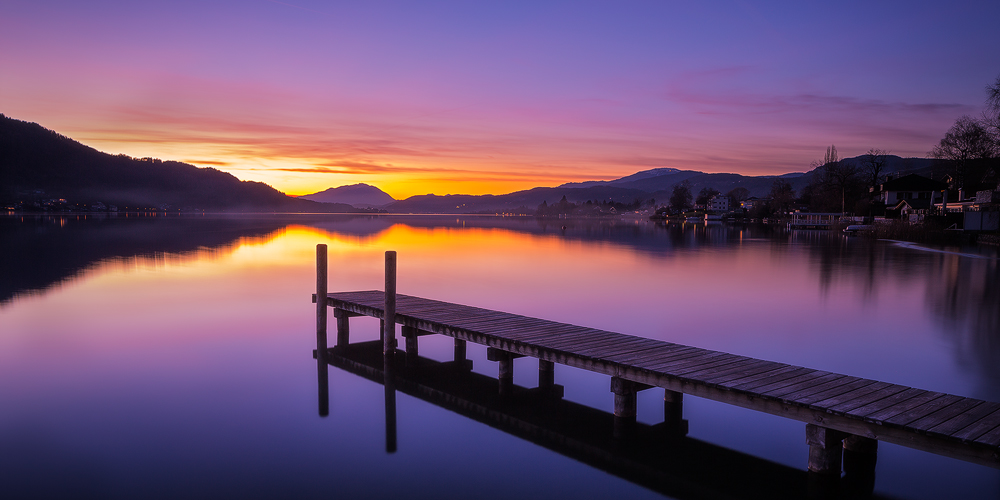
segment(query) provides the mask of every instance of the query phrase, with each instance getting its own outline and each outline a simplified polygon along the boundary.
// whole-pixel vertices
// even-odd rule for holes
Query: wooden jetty
[[[337,328],[337,348],[350,345],[349,317],[364,315],[381,319],[384,362],[388,373],[397,354],[395,334],[397,323],[405,340],[404,359],[418,360],[418,337],[435,333],[455,338],[455,363],[464,362],[467,341],[488,346],[488,360],[499,362],[498,394],[513,396],[513,359],[528,356],[538,359],[539,389],[553,388],[555,363],[609,375],[614,399],[614,434],[625,440],[635,431],[636,392],[654,387],[664,388],[664,428],[675,435],[686,435],[687,423],[681,418],[684,393],[804,422],[809,453],[808,470],[813,473],[839,477],[843,468],[873,467],[879,440],[1000,469],[1000,404],[825,371],[481,308],[395,294],[395,252],[386,252],[386,290],[327,293],[325,247],[317,250],[317,297],[326,296],[326,306],[334,308]],[[333,351],[326,346],[326,307],[317,300],[317,353],[322,361]]]

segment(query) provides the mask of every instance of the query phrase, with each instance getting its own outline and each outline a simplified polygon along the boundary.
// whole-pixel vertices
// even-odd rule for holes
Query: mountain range
[[[360,184],[336,187],[296,198],[286,195],[264,183],[240,180],[230,174],[211,168],[201,168],[186,163],[103,153],[38,125],[0,115],[0,203],[35,198],[63,198],[73,203],[101,203],[127,207],[144,207],[189,210],[315,212],[358,212],[376,208],[394,213],[532,213],[542,203],[555,203],[565,197],[568,202],[581,203],[586,201],[628,203],[653,199],[662,204],[667,202],[675,185],[686,181],[694,195],[706,187],[725,193],[737,187],[746,188],[751,196],[765,197],[776,179],[787,181],[798,194],[814,180],[817,170],[773,176],[748,176],[732,173],[710,173],[672,168],[658,168],[639,172],[613,180],[569,183],[554,187],[540,187],[499,195],[417,195],[398,201],[375,186]],[[904,158],[890,155],[883,174],[930,174],[932,160],[923,158]],[[860,166],[861,157],[844,159]]]
[[[569,202],[582,203],[588,200],[610,202],[628,203],[638,200],[654,199],[660,204],[666,204],[675,185],[686,181],[694,195],[706,187],[725,193],[739,186],[748,189],[750,196],[763,197],[768,195],[774,182],[779,179],[788,182],[798,194],[813,181],[818,172],[818,167],[806,172],[792,173],[775,176],[748,176],[732,173],[710,173],[672,168],[659,168],[638,172],[615,180],[568,183],[555,187],[541,187],[500,195],[422,195],[414,196],[380,207],[390,212],[399,213],[428,213],[531,212],[542,203],[557,203],[564,195]],[[932,160],[923,158],[904,158],[889,154],[883,174],[903,174],[916,173],[930,177]],[[860,166],[862,160],[859,156],[843,160]]]
[[[371,208],[384,206],[396,201],[395,199],[377,187],[362,183],[342,186],[327,189],[323,191],[307,195],[300,196],[299,198],[323,203],[341,203],[351,205],[360,208]]]

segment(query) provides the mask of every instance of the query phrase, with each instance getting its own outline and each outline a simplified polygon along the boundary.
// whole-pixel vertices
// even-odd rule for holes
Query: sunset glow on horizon
[[[831,143],[847,158],[877,147],[903,157],[926,155],[958,117],[981,113],[985,87],[1000,75],[1000,44],[995,26],[1000,4],[974,1],[823,4],[717,2],[694,5],[660,2],[521,2],[488,4],[456,2],[325,2],[310,0],[87,2],[11,0],[0,7],[0,114],[40,124],[104,152],[181,161],[228,172],[243,180],[263,181],[293,196],[364,181],[399,199],[418,194],[496,194],[586,180],[608,180],[659,167],[759,175],[806,171]]]

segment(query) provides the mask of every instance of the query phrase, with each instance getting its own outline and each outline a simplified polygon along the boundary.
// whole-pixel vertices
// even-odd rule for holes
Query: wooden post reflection
[[[391,352],[383,355],[384,362],[383,366],[385,397],[385,414],[386,436],[386,452],[391,454],[396,452],[397,448],[396,419],[396,406],[394,376],[393,358],[394,356]]]
[[[318,350],[317,355],[318,389],[318,406],[319,416],[324,417],[329,416],[329,378],[328,374],[329,366],[327,362],[327,357],[322,355]]]

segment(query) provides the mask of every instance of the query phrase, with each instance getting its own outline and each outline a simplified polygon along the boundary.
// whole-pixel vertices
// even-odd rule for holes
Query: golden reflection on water
[[[996,309],[980,297],[996,297],[996,259],[972,259],[949,254],[926,254],[881,243],[867,248],[856,240],[840,240],[813,233],[764,238],[742,230],[686,228],[679,232],[646,223],[617,225],[635,229],[639,244],[612,233],[606,224],[574,231],[523,220],[510,227],[477,227],[463,220],[448,224],[407,219],[369,218],[307,224],[292,221],[253,226],[225,241],[198,245],[196,237],[221,229],[193,224],[180,233],[195,238],[185,251],[148,251],[102,259],[45,294],[18,298],[0,308],[10,335],[62,331],[97,339],[148,336],[174,338],[234,336],[232,324],[239,324],[244,336],[274,335],[257,325],[308,325],[317,242],[329,245],[330,291],[382,289],[384,250],[398,251],[399,292],[836,371],[990,399],[1000,375],[984,367],[999,356]],[[957,389],[970,365],[991,373],[987,387]],[[940,349],[942,342],[960,346],[961,364]],[[58,309],[58,318],[45,312]]]

